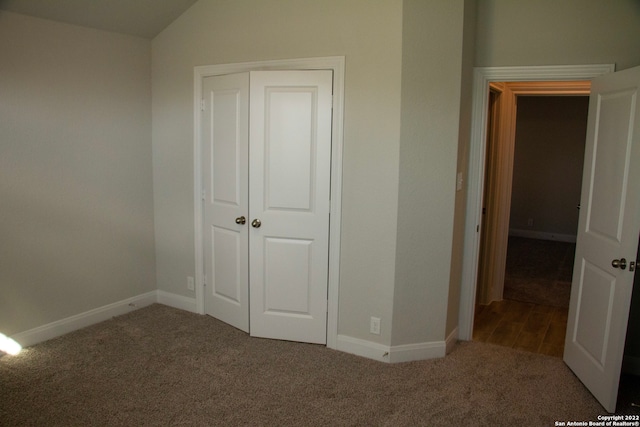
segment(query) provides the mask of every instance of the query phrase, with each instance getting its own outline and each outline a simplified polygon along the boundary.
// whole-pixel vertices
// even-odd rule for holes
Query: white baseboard
[[[398,363],[444,357],[447,351],[449,338],[445,341],[429,342],[412,344],[393,346],[387,346],[369,341],[338,334],[336,350],[387,363]],[[457,328],[454,332],[456,337],[450,339],[454,344],[457,339]]]
[[[438,358],[443,358],[446,354],[446,345],[444,341],[438,341],[434,342],[428,342],[404,345],[392,346],[390,352],[390,363],[398,363],[422,360]]]
[[[459,334],[459,330],[457,326],[449,335],[446,339],[445,341],[446,345],[445,344],[446,350],[446,354],[449,354],[453,349],[458,340]]]
[[[628,374],[636,375],[640,376],[640,357],[636,356],[624,355],[622,368],[622,372]]]
[[[158,290],[127,299],[88,311],[16,334],[11,337],[23,347],[29,346],[52,339],[65,334],[153,304],[158,303],[190,312],[196,313],[196,298],[190,298]],[[444,357],[446,353],[450,352],[458,337],[457,327],[444,341],[430,342],[393,346],[387,346],[369,341],[338,334],[336,350],[387,363],[396,363]]]
[[[23,347],[29,346],[52,339],[65,334],[112,318],[152,304],[157,302],[157,292],[153,291],[148,293],[113,303],[47,324],[16,334],[11,337]]]
[[[576,235],[562,234],[537,231],[521,229],[509,229],[509,235],[511,236],[520,237],[543,240],[547,240],[564,242],[575,243],[576,241]]]
[[[157,302],[164,305],[194,313],[197,313],[196,304],[196,299],[182,296],[164,291],[158,290],[157,293]]]
[[[338,334],[336,342],[336,350],[383,362],[389,362],[389,354],[390,348],[387,346],[369,341]]]

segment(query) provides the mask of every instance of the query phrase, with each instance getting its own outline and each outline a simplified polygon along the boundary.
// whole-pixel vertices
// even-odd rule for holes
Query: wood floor
[[[561,308],[508,300],[493,301],[490,305],[476,305],[473,339],[478,341],[490,343],[557,357],[563,357],[564,342],[568,313],[568,308]]]
[[[575,244],[522,238],[509,236],[505,275],[504,300],[493,302],[489,305],[476,305],[473,340],[490,343],[557,357],[563,356],[568,310]]]

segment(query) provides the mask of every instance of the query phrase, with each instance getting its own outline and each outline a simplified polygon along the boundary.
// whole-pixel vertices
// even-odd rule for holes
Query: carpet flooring
[[[575,249],[575,243],[562,242],[532,239],[510,236],[508,242],[504,289],[503,294],[504,299],[555,307],[565,308],[569,306]]]
[[[594,421],[605,411],[560,359],[479,342],[459,342],[445,358],[397,364],[387,364],[332,350],[323,346],[253,338],[215,319],[156,304],[25,349],[19,356],[0,356],[0,426],[236,426],[241,425],[264,426],[552,426],[557,421]]]

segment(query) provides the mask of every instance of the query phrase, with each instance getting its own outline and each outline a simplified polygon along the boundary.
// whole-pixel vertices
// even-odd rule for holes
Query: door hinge
[[[205,99],[201,99],[201,111],[205,111]]]
[[[206,200],[206,192],[207,191],[203,190],[201,192],[201,200],[204,201]]]

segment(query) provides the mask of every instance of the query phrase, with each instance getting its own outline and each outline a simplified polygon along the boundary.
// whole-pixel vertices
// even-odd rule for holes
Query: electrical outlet
[[[188,290],[193,291],[195,290],[195,281],[194,277],[188,276],[187,279],[187,286]]]
[[[381,319],[376,317],[371,317],[370,320],[370,333],[378,335],[380,335],[380,329]]]

